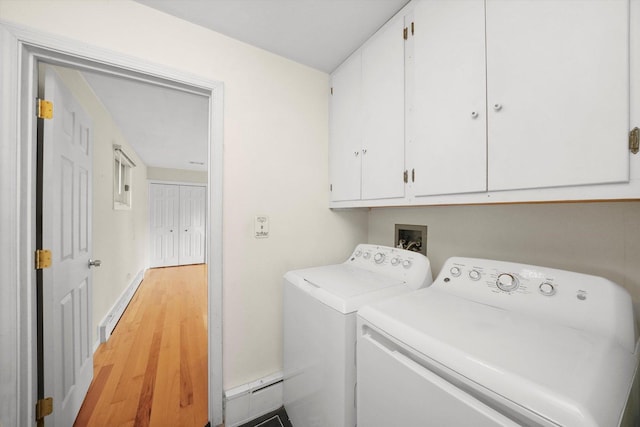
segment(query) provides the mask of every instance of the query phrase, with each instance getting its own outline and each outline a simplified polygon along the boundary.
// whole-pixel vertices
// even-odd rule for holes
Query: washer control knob
[[[499,289],[503,291],[508,292],[515,290],[518,286],[518,282],[516,278],[512,275],[507,273],[502,273],[497,277],[496,283]]]
[[[383,263],[385,259],[385,255],[383,253],[379,252],[374,255],[374,261],[378,264],[379,264]]]
[[[461,269],[458,267],[455,266],[450,269],[450,271],[451,275],[455,277],[459,277],[461,274]]]
[[[402,266],[407,269],[411,267],[412,263],[410,260],[405,260],[402,262]]]
[[[479,280],[481,277],[481,275],[479,271],[475,270],[471,270],[469,273],[469,278],[475,281]]]
[[[400,264],[400,259],[398,257],[394,257],[396,258],[391,259],[391,264],[392,266],[396,266]]]
[[[540,293],[546,296],[551,296],[555,294],[556,290],[554,286],[550,283],[546,282],[544,282],[539,285],[539,289]]]
[[[357,250],[355,253],[356,258],[357,257],[360,257],[362,255],[362,251],[361,250]]]
[[[363,254],[363,258],[365,259],[369,259],[371,256],[372,255],[368,252],[366,252]]]

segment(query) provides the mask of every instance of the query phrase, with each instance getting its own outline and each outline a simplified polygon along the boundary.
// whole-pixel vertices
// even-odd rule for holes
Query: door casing
[[[92,70],[204,95],[209,98],[208,175],[206,262],[210,267],[208,271],[208,368],[209,390],[208,415],[212,425],[222,424],[223,417],[222,362],[222,262],[223,83],[181,72],[142,60],[0,21],[0,72],[0,155],[0,197],[3,202],[0,210],[0,282],[4,284],[0,290],[0,348],[16,350],[0,357],[2,375],[12,373],[0,385],[0,421],[8,425],[33,425],[37,386],[36,353],[36,271],[33,267],[33,255],[35,248],[35,229],[36,135],[35,100],[37,93],[37,65],[39,61],[79,69]]]

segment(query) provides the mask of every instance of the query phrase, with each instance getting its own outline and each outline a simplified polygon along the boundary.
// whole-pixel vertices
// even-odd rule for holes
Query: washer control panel
[[[505,314],[511,312],[540,318],[542,322],[548,322],[617,336],[633,348],[637,338],[634,322],[628,322],[622,319],[634,318],[630,295],[624,288],[604,278],[578,273],[524,264],[473,258],[454,257],[447,260],[431,288],[438,291],[445,292],[495,308],[505,310]],[[631,329],[622,325],[634,324]]]
[[[405,281],[411,287],[415,289],[428,286],[432,283],[432,275],[429,260],[423,255],[417,252],[409,251],[402,249],[377,245],[359,244],[346,262],[346,263],[361,268]]]

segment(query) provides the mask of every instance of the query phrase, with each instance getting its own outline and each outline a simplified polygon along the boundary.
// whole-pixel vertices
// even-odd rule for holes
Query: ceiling
[[[140,3],[282,56],[325,72],[331,72],[410,0],[135,0]]]
[[[135,0],[140,3],[322,71],[331,72],[410,0]],[[169,88],[97,73],[84,72],[85,78],[110,113],[125,138],[147,166],[191,170],[207,170],[208,98]]]

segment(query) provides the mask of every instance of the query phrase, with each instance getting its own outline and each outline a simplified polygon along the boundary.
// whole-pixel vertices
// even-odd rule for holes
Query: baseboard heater
[[[253,382],[236,387],[225,392],[225,426],[230,427],[236,427],[276,410],[283,406],[283,375],[281,371]]]
[[[139,271],[132,281],[123,292],[119,298],[109,311],[98,327],[98,332],[100,343],[106,342],[110,336],[125,310],[143,279],[144,275],[144,269]]]

